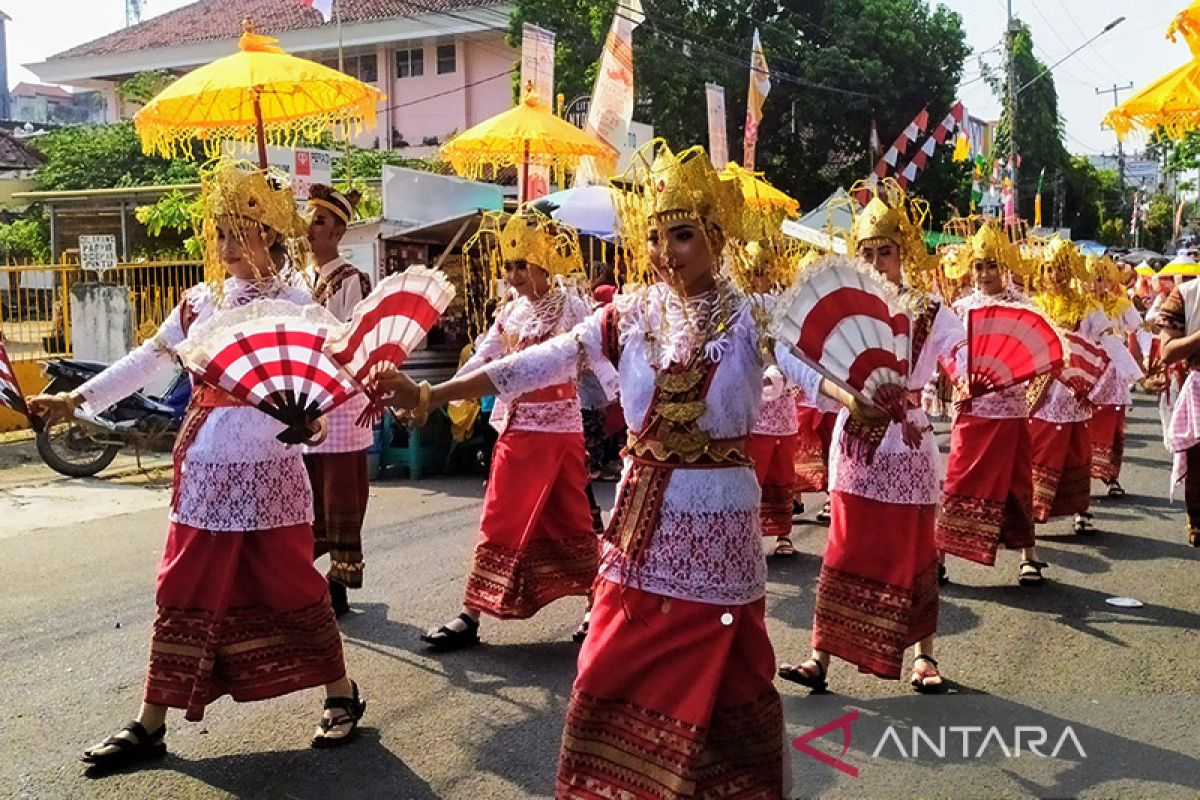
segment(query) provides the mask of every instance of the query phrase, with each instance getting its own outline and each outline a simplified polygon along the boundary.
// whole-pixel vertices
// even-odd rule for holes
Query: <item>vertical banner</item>
[[[645,17],[640,0],[619,0],[606,40],[592,95],[588,118],[584,130],[607,143],[619,152],[625,142],[633,112],[634,100],[632,34]],[[608,176],[600,175],[590,158],[581,163],[576,178],[577,185],[598,184]]]
[[[522,28],[521,73],[520,77],[522,94],[533,90],[549,108],[554,108],[555,32],[528,23],[524,23]],[[549,193],[551,173],[548,165],[533,164],[519,168],[518,185],[520,189],[519,200],[523,202],[536,199]]]
[[[723,86],[706,82],[705,88],[706,92],[708,123],[709,149],[711,160],[715,168],[719,170],[724,169],[729,162],[728,153],[725,95]]]
[[[754,30],[744,141],[743,166],[749,170],[754,170],[759,127],[763,116],[763,107],[767,96],[771,89],[769,70],[762,47],[758,28]]]

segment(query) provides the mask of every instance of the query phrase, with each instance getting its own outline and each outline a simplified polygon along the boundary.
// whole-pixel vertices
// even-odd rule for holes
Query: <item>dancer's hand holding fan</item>
[[[799,283],[778,302],[773,328],[776,338],[793,346],[799,356],[860,403],[873,406],[884,412],[891,422],[904,423],[908,411],[907,378],[909,373],[910,319],[897,292],[882,277],[844,257],[830,256],[812,265]],[[887,430],[885,425],[847,425],[847,432],[857,439],[863,456],[869,458]]]
[[[258,300],[244,306],[219,313],[199,325],[177,351],[185,366],[200,380],[242,402],[255,407],[287,426],[276,438],[288,444],[313,443],[322,435],[322,417],[357,392],[358,388],[324,350],[329,337],[340,330],[340,323],[319,305],[300,306],[286,301]]]
[[[351,318],[339,334],[331,338],[325,350],[360,385],[364,387],[371,401],[362,421],[378,419],[382,412],[384,395],[391,390],[379,380],[386,375],[391,375],[402,366],[408,356],[422,341],[453,299],[455,290],[441,271],[410,266],[405,272],[383,279],[371,294],[357,305]]]

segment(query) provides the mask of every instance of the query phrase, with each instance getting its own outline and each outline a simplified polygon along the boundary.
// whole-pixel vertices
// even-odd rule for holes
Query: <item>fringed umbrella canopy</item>
[[[1108,113],[1104,121],[1122,138],[1136,128],[1149,132],[1161,127],[1173,138],[1182,138],[1187,132],[1200,126],[1200,0],[1196,1],[1174,18],[1167,31],[1167,38],[1174,42],[1177,33],[1183,37],[1193,55],[1191,61],[1155,81]]]
[[[255,34],[248,22],[237,52],[191,72],[172,83],[133,117],[146,154],[157,153],[167,159],[179,153],[192,155],[193,141],[200,141],[207,155],[216,156],[224,139],[259,143],[260,161],[265,161],[265,144],[289,146],[314,139],[330,129],[341,138],[348,138],[376,125],[376,108],[386,97],[378,89],[329,67],[284,53],[274,38]]]
[[[554,115],[536,93],[528,92],[520,104],[459,134],[441,147],[440,154],[460,176],[476,180],[493,176],[498,169],[517,166],[548,166],[551,170],[553,180],[559,181],[565,173],[577,170],[581,160],[588,157],[595,159],[603,174],[613,174],[617,154],[608,144]]]

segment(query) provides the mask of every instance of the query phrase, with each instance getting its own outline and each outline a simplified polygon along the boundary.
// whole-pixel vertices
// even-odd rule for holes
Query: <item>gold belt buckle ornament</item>
[[[685,424],[695,422],[706,410],[706,403],[702,400],[687,402],[662,402],[658,404],[657,411],[662,417],[675,423]]]

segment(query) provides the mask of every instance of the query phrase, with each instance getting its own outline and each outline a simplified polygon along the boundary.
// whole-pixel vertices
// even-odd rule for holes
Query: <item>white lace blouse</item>
[[[543,340],[570,330],[592,312],[584,299],[561,288],[555,288],[535,301],[521,297],[504,305],[486,334],[479,342],[473,355],[459,370],[458,374],[465,375],[485,365],[521,349],[522,342]],[[491,425],[500,433],[506,430],[565,433],[582,433],[581,405],[576,391],[576,396],[536,402],[522,401],[513,404],[514,397],[498,397],[490,419]],[[577,380],[577,376],[571,375],[571,381]]]
[[[1110,363],[1089,395],[1089,400],[1096,405],[1127,406],[1133,402],[1130,384],[1143,376],[1143,371],[1128,349],[1127,334],[1139,330],[1142,322],[1141,317],[1133,307],[1129,306],[1116,318],[1111,318],[1098,309],[1092,311],[1080,322],[1079,333],[1093,340],[1098,340],[1110,359]]]
[[[741,604],[755,601],[765,595],[765,563],[761,547],[759,513],[760,492],[753,470],[747,466],[717,469],[676,469],[665,490],[661,516],[641,565],[633,568],[618,549],[606,545],[600,575],[617,583],[634,582],[638,588],[666,596],[714,604]],[[693,320],[714,317],[714,294],[682,302],[668,286],[656,285],[632,295],[618,297],[620,356],[615,374],[602,352],[602,311],[597,311],[568,333],[486,366],[487,373],[502,397],[511,398],[540,387],[553,385],[575,377],[581,361],[587,363],[604,383],[610,380],[618,386],[625,421],[632,431],[642,430],[655,390],[656,370],[686,360],[704,340]],[[760,353],[760,333],[748,300],[739,297],[726,329],[706,343],[706,354],[717,364],[707,396],[706,409],[696,424],[714,440],[747,437],[758,418],[764,365]],[[792,356],[784,346],[775,347],[779,371],[804,392],[816,396],[821,376]]]
[[[173,522],[211,531],[253,531],[312,522],[312,500],[309,482],[303,465],[301,448],[285,445],[275,438],[284,425],[256,409],[245,405],[214,408],[183,457],[183,463],[176,477],[178,499],[170,514]],[[148,384],[175,364],[175,350],[185,339],[177,306],[154,336],[78,389],[86,401],[82,409],[93,416]],[[231,278],[226,281],[220,302],[205,283],[191,288],[184,296],[197,315],[190,331],[219,309],[236,307],[263,296],[290,300],[302,305],[311,301],[308,291],[283,284],[263,295],[250,283]]]
[[[843,431],[849,415],[844,409],[838,416],[830,458],[831,489],[883,502],[913,505],[935,505],[940,498],[940,453],[931,430],[924,430],[919,447],[910,448],[903,442],[901,425],[890,424],[870,464],[845,451]],[[940,358],[954,358],[956,374],[965,374],[966,362],[965,330],[957,315],[945,304],[941,304],[935,316],[929,334],[916,363],[910,370],[907,387],[910,391],[920,391],[933,377]],[[907,420],[921,429],[930,429],[929,418],[918,406],[909,410]]]

